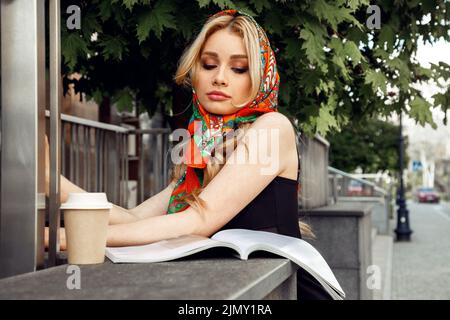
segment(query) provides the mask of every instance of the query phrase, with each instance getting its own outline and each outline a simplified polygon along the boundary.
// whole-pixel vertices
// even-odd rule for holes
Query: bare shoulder
[[[277,112],[270,112],[262,115],[253,123],[252,127],[257,130],[275,130],[278,132],[279,148],[279,161],[281,169],[279,176],[285,177],[296,181],[297,177],[298,159],[296,143],[296,135],[293,123],[289,119],[288,117],[281,113]]]
[[[291,121],[288,117],[281,113],[277,112],[268,112],[258,117],[250,127],[257,130],[265,129],[270,130],[277,130],[279,137],[281,141],[288,141],[292,140],[295,144],[295,132],[294,127]]]
[[[291,130],[292,128],[292,124],[288,117],[283,114],[279,112],[268,112],[258,117],[258,119],[254,122],[255,128],[256,126],[260,127],[275,128],[286,129]]]

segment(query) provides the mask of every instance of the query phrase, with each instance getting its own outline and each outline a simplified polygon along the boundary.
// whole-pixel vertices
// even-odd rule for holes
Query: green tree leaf
[[[197,0],[198,3],[200,8],[202,8],[210,4],[211,0]]]
[[[268,0],[250,0],[250,4],[251,2],[253,4],[255,8],[257,13],[259,13],[263,11],[265,9],[270,9],[271,7],[270,1]]]
[[[84,55],[85,57],[89,52],[87,43],[81,36],[78,32],[70,32],[66,36],[62,38],[61,45],[61,51],[63,58],[64,62],[70,70],[73,70],[80,56]]]
[[[283,23],[283,17],[279,9],[279,8],[274,7],[273,9],[268,11],[264,16],[264,27],[267,32],[280,35],[283,34],[283,30],[285,26]]]
[[[134,5],[140,2],[138,1],[140,0],[122,0],[124,6],[130,11],[132,11]]]
[[[99,46],[103,48],[102,53],[106,60],[114,59],[120,61],[124,54],[128,53],[128,49],[126,40],[121,36],[116,36],[114,37],[106,35],[104,39],[100,38],[99,41]]]
[[[438,127],[437,126],[432,117],[432,114],[430,108],[431,106],[429,102],[422,98],[417,96],[414,100],[409,103],[410,109],[411,107],[410,114],[417,122],[423,126],[427,123],[428,123],[434,128]]]
[[[386,62],[387,66],[392,70],[397,70],[398,72],[398,83],[404,90],[408,89],[411,82],[410,71],[406,62],[399,58],[397,57],[393,59],[387,59]]]
[[[346,41],[344,45],[344,52],[346,56],[350,58],[353,65],[354,66],[360,63],[364,58],[361,53],[360,49],[357,46],[353,41]]]
[[[387,80],[384,74],[379,71],[368,70],[366,73],[365,82],[366,84],[370,84],[372,87],[374,92],[375,92],[379,89],[384,93],[386,92],[386,88]]]
[[[388,50],[393,50],[395,38],[395,36],[394,32],[392,28],[389,24],[383,24],[379,36],[379,43],[381,47],[386,43]]]
[[[345,65],[343,60],[342,57],[338,56],[339,55],[334,55],[332,58],[332,62],[339,68],[340,72],[345,80],[347,81],[351,79],[351,77],[350,77],[346,66]]]
[[[131,111],[133,106],[133,97],[128,87],[117,92],[114,96],[112,100],[116,105],[117,108],[119,112],[126,111]]]
[[[346,2],[349,8],[353,10],[354,10],[360,7],[361,6],[366,6],[370,4],[370,1],[368,0],[347,0],[349,1],[344,1],[342,2]]]
[[[325,136],[328,131],[332,128],[339,128],[338,124],[334,115],[337,97],[333,95],[331,95],[326,104],[321,104],[319,115],[316,120],[316,129],[317,133]]]
[[[313,34],[310,30],[305,28],[301,30],[300,34],[300,38],[305,40],[301,48],[306,51],[306,55],[310,63],[318,65],[324,73],[328,70],[327,66],[325,63],[325,57],[324,50],[325,40]]]
[[[111,3],[110,3],[106,1],[97,0],[93,2],[96,4],[97,4],[100,18],[102,22],[104,22],[108,20],[112,15],[112,8]]]
[[[321,21],[325,21],[329,23],[333,30],[337,30],[337,25],[345,21],[352,22],[356,26],[360,28],[362,27],[360,23],[351,15],[352,9],[341,7],[335,6],[326,2],[325,0],[316,0],[312,2],[311,10]]]
[[[174,16],[172,14],[173,8],[172,3],[161,0],[159,0],[155,5],[153,9],[147,11],[138,18],[137,32],[137,36],[140,43],[147,39],[149,35],[150,31],[153,31],[157,38],[161,40],[161,35],[163,30],[167,28],[175,29],[176,27]]]
[[[198,3],[200,8],[202,8],[209,5],[212,2],[217,5],[222,9],[230,8],[234,8],[235,6],[235,4],[230,0],[197,0]]]
[[[222,9],[230,8],[234,8],[235,6],[235,4],[230,0],[211,0]]]
[[[285,45],[285,50],[284,52],[287,59],[292,59],[297,60],[301,58],[302,57],[301,52],[301,44],[299,40],[300,39],[291,38],[287,38],[283,40],[283,41],[286,46]]]

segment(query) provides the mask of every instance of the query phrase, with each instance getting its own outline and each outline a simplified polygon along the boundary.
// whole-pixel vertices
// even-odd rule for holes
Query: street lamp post
[[[397,203],[398,207],[397,214],[397,226],[395,230],[396,236],[396,241],[410,241],[410,236],[413,231],[410,229],[409,222],[409,212],[407,208],[406,203],[404,191],[403,174],[403,168],[404,146],[404,140],[402,130],[402,112],[400,112],[399,117],[400,121],[399,130],[399,182],[399,189],[397,193]]]

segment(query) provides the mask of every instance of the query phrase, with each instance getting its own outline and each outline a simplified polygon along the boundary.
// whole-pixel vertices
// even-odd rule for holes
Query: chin
[[[224,115],[231,114],[237,111],[234,107],[225,105],[223,103],[219,102],[208,102],[207,104],[203,104],[204,109],[208,111],[210,113],[220,115]]]

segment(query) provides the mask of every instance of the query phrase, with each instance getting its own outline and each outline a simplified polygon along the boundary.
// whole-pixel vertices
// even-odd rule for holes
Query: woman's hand
[[[65,251],[66,249],[66,239],[65,228],[60,228],[60,242],[59,240],[60,245],[60,249],[61,251]],[[45,248],[48,249],[49,245],[49,228],[47,227],[45,227],[44,238]]]

